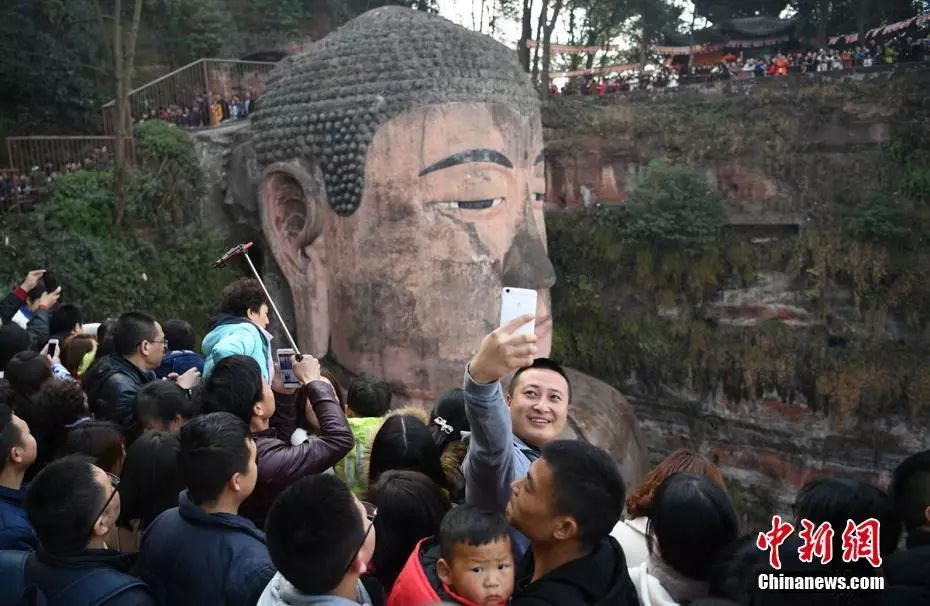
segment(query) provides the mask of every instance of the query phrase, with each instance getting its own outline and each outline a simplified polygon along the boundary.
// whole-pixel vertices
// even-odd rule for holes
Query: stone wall
[[[623,203],[638,168],[659,155],[701,167],[731,202],[733,214],[746,213],[754,224],[764,212],[782,212],[782,205],[801,212],[809,211],[807,202],[828,190],[832,195],[843,193],[842,183],[854,184],[844,176],[851,170],[867,169],[860,177],[875,173],[868,168],[868,159],[889,140],[899,116],[894,97],[927,84],[930,62],[815,74],[800,74],[789,77],[726,81],[596,98],[567,96],[552,96],[544,114],[547,139],[548,202],[563,207],[581,206],[588,190],[591,203]]]
[[[749,527],[776,513],[789,513],[792,496],[806,481],[825,474],[855,477],[884,485],[892,468],[906,455],[926,447],[926,407],[930,406],[930,393],[916,386],[927,380],[928,312],[921,303],[896,299],[904,282],[926,280],[926,241],[904,251],[904,243],[857,240],[848,236],[849,214],[866,212],[873,192],[884,191],[904,203],[891,179],[893,150],[907,139],[920,154],[930,147],[930,103],[924,97],[930,81],[930,64],[690,87],[599,99],[554,97],[546,107],[548,201],[549,213],[550,251],[561,274],[554,291],[557,356],[572,365],[616,384],[634,406],[654,462],[681,445],[695,446],[719,463]],[[724,197],[729,225],[713,251],[692,255],[612,240],[597,214],[626,202],[641,168],[656,157],[700,171]],[[912,199],[909,207],[915,226],[925,220],[926,200]]]

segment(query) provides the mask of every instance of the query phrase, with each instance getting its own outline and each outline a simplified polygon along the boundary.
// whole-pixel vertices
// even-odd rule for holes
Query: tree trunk
[[[518,48],[518,58],[525,71],[530,72],[530,51],[525,44],[532,37],[532,12],[533,0],[523,0],[522,26],[521,33],[521,37]]]
[[[694,59],[694,49],[695,43],[694,34],[694,30],[696,19],[697,6],[694,4],[692,14],[692,20],[690,25],[689,48],[689,52],[688,69],[689,75],[693,69]]]
[[[871,0],[860,0],[858,15],[858,38],[857,43],[861,45],[864,41],[866,31],[865,29],[871,6]]]
[[[126,108],[126,96],[123,92],[128,89],[125,81],[124,58],[124,50],[122,36],[122,5],[121,0],[114,0],[113,29],[113,42],[114,74],[116,82],[116,89],[114,135],[114,156],[115,160],[114,167],[115,223],[117,229],[121,227],[124,219],[126,203],[125,189],[126,173],[126,156],[122,138],[125,134]]]
[[[587,53],[587,58],[585,63],[586,69],[590,69],[593,67],[596,56],[596,53]],[[592,46],[596,44],[597,38],[595,32],[589,32],[588,36],[586,39],[586,46]]]
[[[549,0],[542,0],[542,4],[538,21],[537,26],[535,39],[537,43],[533,55],[532,78],[535,83],[539,84],[539,61],[543,35],[548,9]]]
[[[550,84],[549,80],[550,66],[550,53],[551,37],[559,14],[563,5],[563,0],[556,0],[552,10],[552,14],[545,26],[544,32],[541,83],[544,95],[548,96],[550,93]]]
[[[826,47],[827,43],[827,25],[829,8],[828,7],[828,0],[821,0],[818,3],[818,21],[817,36],[818,42],[821,47]]]
[[[114,70],[117,92],[116,105],[114,165],[115,224],[117,228],[122,227],[125,218],[126,202],[126,183],[128,176],[128,166],[127,149],[132,137],[132,120],[129,96],[134,70],[135,49],[141,18],[143,0],[135,0],[129,32],[124,47],[121,0],[115,0],[113,20],[114,24]]]
[[[569,33],[570,45],[577,45],[579,41],[576,32],[576,14],[574,6],[569,13],[569,25],[568,29]],[[581,56],[578,54],[572,54],[569,59],[570,63],[570,71],[577,70],[581,60]]]

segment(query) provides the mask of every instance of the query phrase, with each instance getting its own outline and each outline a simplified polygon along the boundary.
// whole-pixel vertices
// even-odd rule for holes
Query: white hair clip
[[[443,432],[450,435],[453,433],[453,429],[452,425],[447,422],[443,417],[437,417],[434,419],[434,423],[440,426]]]

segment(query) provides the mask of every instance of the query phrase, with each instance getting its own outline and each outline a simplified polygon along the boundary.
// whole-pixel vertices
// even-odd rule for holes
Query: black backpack
[[[35,561],[34,552],[6,550],[0,550],[0,606],[62,606],[76,604],[85,604],[96,606],[133,587],[147,587],[141,580],[125,575],[110,574],[112,571],[105,568],[90,569],[85,572],[75,571],[73,578],[52,594],[47,594],[35,584],[27,582],[27,576],[30,570],[42,565]]]

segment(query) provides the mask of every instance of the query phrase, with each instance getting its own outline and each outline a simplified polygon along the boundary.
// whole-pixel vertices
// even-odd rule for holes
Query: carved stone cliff
[[[554,356],[617,385],[635,407],[653,462],[681,445],[695,446],[718,462],[749,525],[779,512],[786,513],[798,487],[821,475],[853,476],[884,485],[890,471],[904,456],[926,447],[927,411],[930,406],[930,368],[927,364],[930,312],[924,297],[928,279],[926,211],[930,195],[930,172],[925,168],[930,138],[930,63],[894,69],[725,83],[596,99],[555,96],[545,108],[548,196],[549,214],[550,251],[560,275],[554,302],[557,329]],[[697,254],[623,241],[609,216],[624,205],[643,166],[659,157],[702,173],[724,198],[728,224],[713,245]]]

